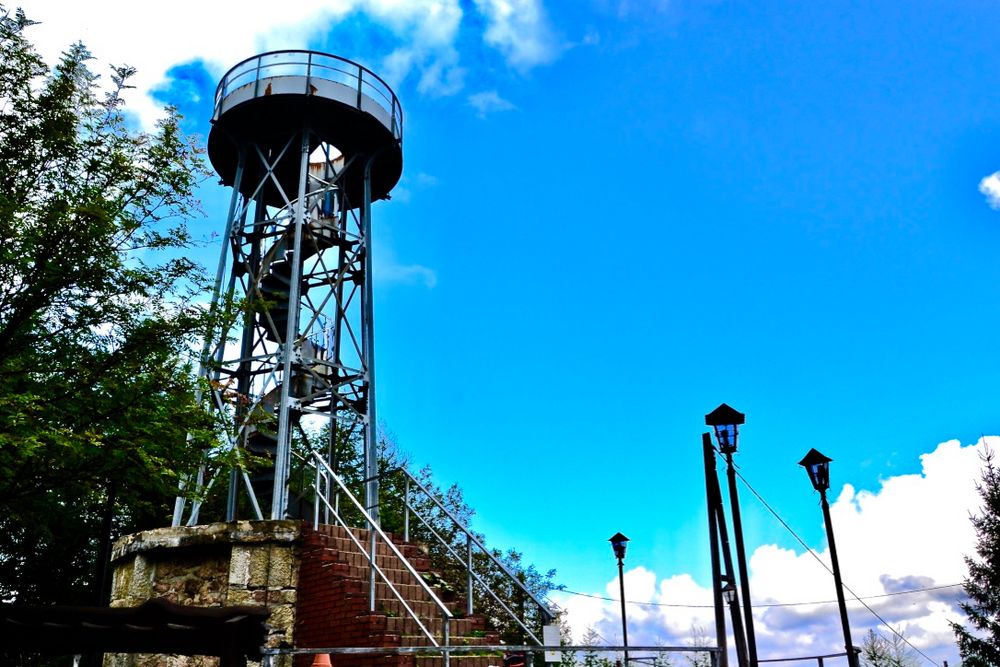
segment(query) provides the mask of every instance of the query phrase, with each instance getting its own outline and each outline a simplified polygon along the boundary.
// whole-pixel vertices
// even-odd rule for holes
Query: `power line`
[[[913,589],[869,596],[862,599],[868,600],[920,593],[952,588],[961,587],[963,584],[951,584],[923,588]],[[835,604],[837,600],[825,600],[821,601],[806,601],[783,603],[773,603],[753,604],[751,608],[760,609],[767,608],[805,606],[831,604]],[[625,604],[649,607],[696,608],[715,608],[710,604],[689,604],[633,601],[627,600]],[[611,602],[620,602],[620,599],[579,592],[564,588],[560,588],[553,591],[594,599]]]
[[[926,660],[937,667],[941,666],[911,643],[906,637],[891,626],[888,622],[864,601],[960,587],[963,584],[951,584],[892,592],[863,598],[857,595],[847,584],[843,584],[844,588],[870,613],[891,632],[913,650]],[[806,543],[754,488],[737,469],[736,474],[746,487],[778,521],[821,566],[832,574],[831,570],[812,548]],[[641,602],[624,600],[626,604],[655,607],[692,608],[713,608],[715,605],[698,605],[655,602]],[[836,600],[824,601],[757,604],[752,605],[753,608],[787,607],[830,604],[835,603]],[[617,599],[579,592],[561,588],[558,592],[611,602],[621,602]]]
[[[819,557],[791,528],[748,482],[737,469],[736,474],[750,491],[764,506],[826,570],[832,574],[832,570]],[[926,660],[937,667],[941,666],[915,646],[903,635],[895,629],[880,615],[873,609],[845,583],[841,582],[844,588],[866,609],[897,637]],[[949,587],[957,586],[961,584],[948,586]]]

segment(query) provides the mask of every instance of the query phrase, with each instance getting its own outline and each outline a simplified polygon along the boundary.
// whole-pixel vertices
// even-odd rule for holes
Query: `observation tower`
[[[360,437],[364,451],[365,507],[378,520],[378,486],[372,293],[371,202],[388,198],[402,171],[402,112],[395,94],[381,78],[361,65],[337,56],[309,51],[279,51],[256,56],[234,66],[219,83],[208,146],[209,159],[225,185],[232,188],[212,307],[224,320],[203,349],[202,371],[214,406],[228,426],[227,453],[249,463],[250,472],[229,472],[226,518],[281,519],[295,513],[288,500],[293,440],[324,452],[331,469],[338,470],[338,447]],[[209,452],[195,483],[204,491],[226,482],[220,452]],[[197,525],[202,501],[189,502],[179,497],[175,506],[173,525]]]

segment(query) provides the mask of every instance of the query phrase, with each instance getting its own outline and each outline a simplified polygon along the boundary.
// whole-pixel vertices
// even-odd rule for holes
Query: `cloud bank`
[[[477,0],[473,5],[481,21],[465,21],[461,0],[318,0],[308,3],[277,4],[263,0],[246,0],[238,4],[189,0],[147,6],[139,16],[134,4],[120,0],[104,0],[98,3],[54,3],[43,0],[23,0],[19,4],[30,19],[39,22],[28,34],[51,65],[70,44],[81,40],[96,57],[98,74],[111,65],[129,64],[138,68],[128,106],[149,126],[159,116],[159,106],[148,93],[162,84],[171,68],[183,63],[202,62],[217,78],[235,63],[261,52],[280,49],[302,49],[324,41],[338,25],[351,18],[364,19],[357,26],[367,35],[353,36],[358,41],[366,41],[368,31],[389,36],[373,56],[379,61],[365,63],[395,86],[413,75],[418,92],[430,95],[453,95],[464,88],[466,75],[457,47],[462,29],[482,30],[481,40],[501,56],[508,66],[520,71],[553,61],[560,53],[540,0]]]
[[[958,586],[966,572],[963,555],[975,553],[975,534],[968,517],[981,507],[976,487],[986,446],[996,451],[1000,437],[987,436],[974,445],[963,446],[957,441],[947,441],[920,457],[921,473],[885,478],[877,491],[857,490],[846,484],[830,505],[844,583],[929,658],[957,663],[958,656],[948,621],[965,621],[957,605],[963,594]],[[795,657],[843,652],[843,644],[832,577],[811,553],[767,544],[753,549],[749,564],[759,658]],[[639,566],[625,573],[630,645],[688,645],[695,626],[710,636],[715,632],[710,589],[684,573],[662,577]],[[618,582],[613,578],[598,595],[615,601],[555,593],[551,597],[566,610],[577,642],[588,627],[593,627],[611,644],[621,644]],[[849,616],[855,645],[860,643],[870,627],[888,638],[891,632],[847,592]],[[813,546],[822,563],[830,564],[828,547]],[[817,521],[823,520],[817,506]]]

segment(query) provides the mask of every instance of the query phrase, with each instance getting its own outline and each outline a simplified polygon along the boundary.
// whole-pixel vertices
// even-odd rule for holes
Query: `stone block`
[[[274,545],[270,551],[270,574],[268,580],[269,587],[288,588],[295,586],[295,577],[298,567],[298,562],[297,557],[293,549]]]
[[[132,578],[131,585],[128,591],[128,598],[130,602],[138,600],[142,601],[153,597],[152,590],[153,568],[150,568],[147,558],[140,554],[136,554],[132,563]]]
[[[268,625],[271,631],[267,641],[267,647],[272,648],[284,646],[291,646],[293,642],[295,619],[295,611],[293,607],[289,605],[278,605],[271,607],[271,615],[268,621]]]
[[[239,545],[233,545],[231,552],[231,556],[228,579],[228,583],[232,586],[247,587],[250,581],[250,574],[251,550],[247,547]]]
[[[255,546],[248,549],[249,557],[247,585],[250,588],[266,588],[269,584],[271,572],[271,554],[272,550],[267,546]]]
[[[252,605],[256,603],[253,599],[253,593],[247,589],[241,588],[229,587],[228,594],[226,600],[226,604],[232,606]]]

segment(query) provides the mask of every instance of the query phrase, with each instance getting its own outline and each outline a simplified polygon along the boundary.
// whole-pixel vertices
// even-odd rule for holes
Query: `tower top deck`
[[[208,148],[209,158],[225,185],[234,185],[240,151],[252,145],[281,152],[290,137],[302,131],[308,131],[313,147],[324,142],[336,147],[347,161],[377,156],[371,167],[372,200],[384,198],[400,178],[402,167],[402,110],[396,95],[384,80],[360,64],[335,55],[303,50],[289,50],[264,53],[242,61],[227,72],[217,88]],[[274,175],[280,181],[285,180],[279,163]]]

